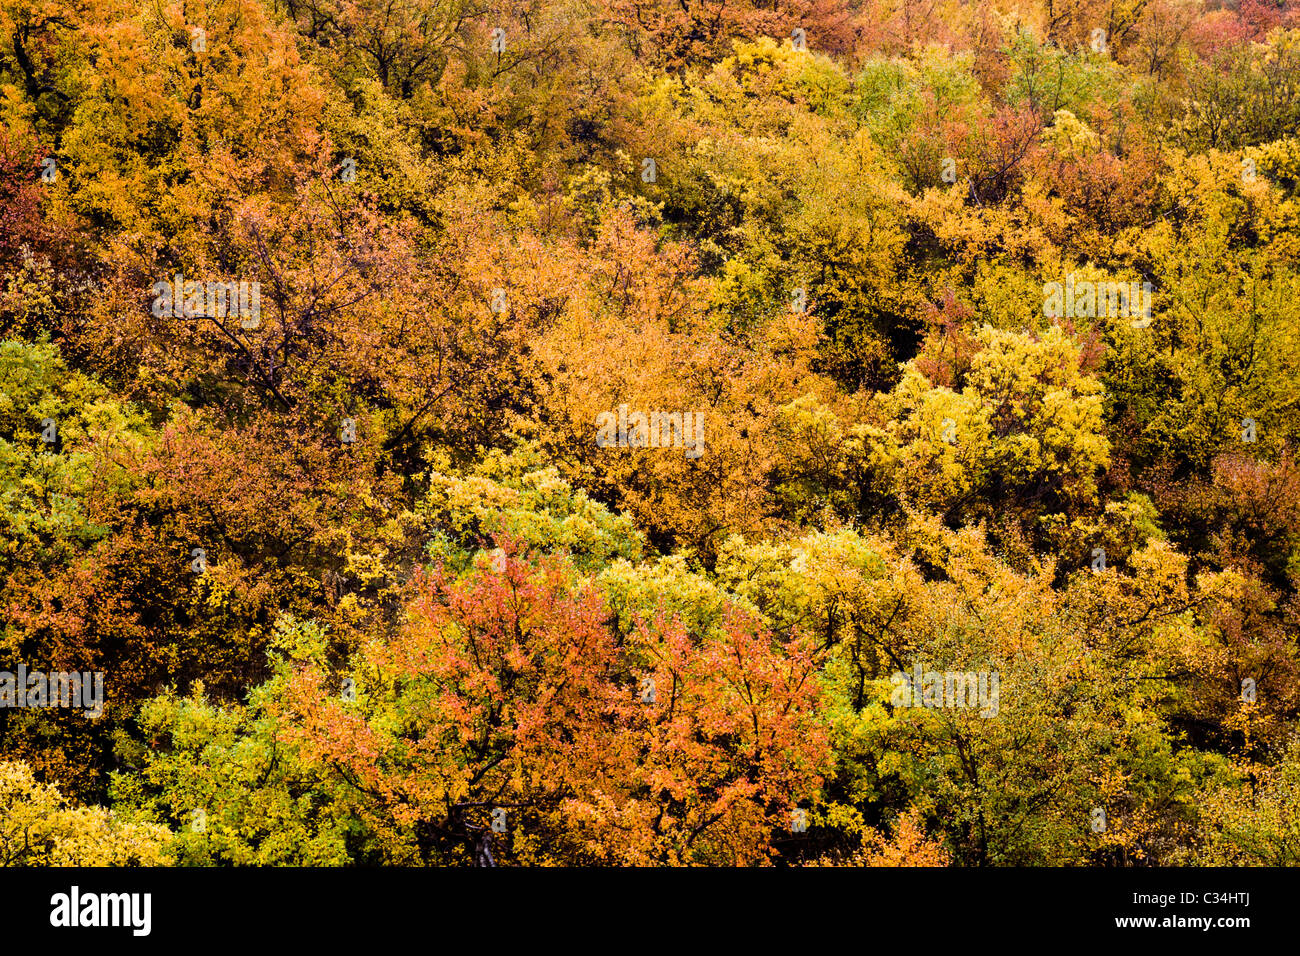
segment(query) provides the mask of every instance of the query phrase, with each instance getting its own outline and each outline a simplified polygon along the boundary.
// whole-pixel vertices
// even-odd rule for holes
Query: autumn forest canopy
[[[1300,4],[1292,0],[525,0],[0,0],[0,865],[1300,865]]]

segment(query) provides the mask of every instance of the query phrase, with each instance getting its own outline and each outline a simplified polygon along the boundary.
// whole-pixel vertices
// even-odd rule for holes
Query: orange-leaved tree
[[[283,720],[283,734],[304,756],[354,789],[358,814],[393,862],[642,864],[757,863],[773,856],[773,838],[789,828],[792,803],[814,800],[830,759],[827,735],[814,711],[819,691],[811,651],[798,637],[785,643],[737,610],[714,633],[691,635],[679,623],[659,618],[620,634],[599,591],[576,574],[568,560],[552,557],[531,563],[503,551],[455,581],[438,568],[419,578],[406,629],[390,642],[375,641],[353,659],[347,676],[332,674],[320,653],[299,647],[283,694],[271,705]]]

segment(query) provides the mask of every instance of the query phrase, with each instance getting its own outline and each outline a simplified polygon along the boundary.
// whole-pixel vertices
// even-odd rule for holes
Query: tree
[[[145,822],[135,822],[102,808],[70,805],[54,786],[37,782],[28,766],[22,762],[4,761],[0,763],[0,866],[66,866],[89,867],[129,866],[163,866],[173,862],[167,851],[171,833],[164,827]]]
[[[1238,779],[1231,784],[1223,783],[1207,794],[1202,805],[1202,846],[1194,853],[1195,866],[1295,866],[1298,859],[1296,844],[1300,789],[1296,746],[1293,742],[1280,763],[1270,767],[1244,767],[1237,769]]]
[[[283,722],[281,738],[354,791],[362,821],[379,836],[387,860],[497,865],[508,862],[628,863],[761,862],[772,852],[768,842],[793,801],[813,798],[830,756],[812,710],[817,695],[812,662],[798,641],[783,646],[743,616],[730,616],[718,633],[694,639],[679,625],[663,619],[641,624],[630,636],[610,629],[600,594],[557,558],[530,565],[507,551],[503,572],[486,562],[457,582],[436,570],[420,584],[409,627],[395,643],[369,645],[349,669],[358,690],[355,704],[342,700],[330,689],[335,679],[309,658],[299,658],[271,711]]]

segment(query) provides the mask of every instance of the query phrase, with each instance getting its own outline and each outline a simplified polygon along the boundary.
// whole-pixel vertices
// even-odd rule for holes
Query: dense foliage
[[[0,672],[103,672],[103,714],[0,697],[0,864],[1085,865],[1300,863],[1300,271],[1300,6],[1290,0],[775,0],[771,4],[712,0],[217,0],[172,4],[93,0],[0,0]],[[979,675],[980,708],[947,706],[925,673]],[[212,304],[212,283],[255,284],[256,309]]]

